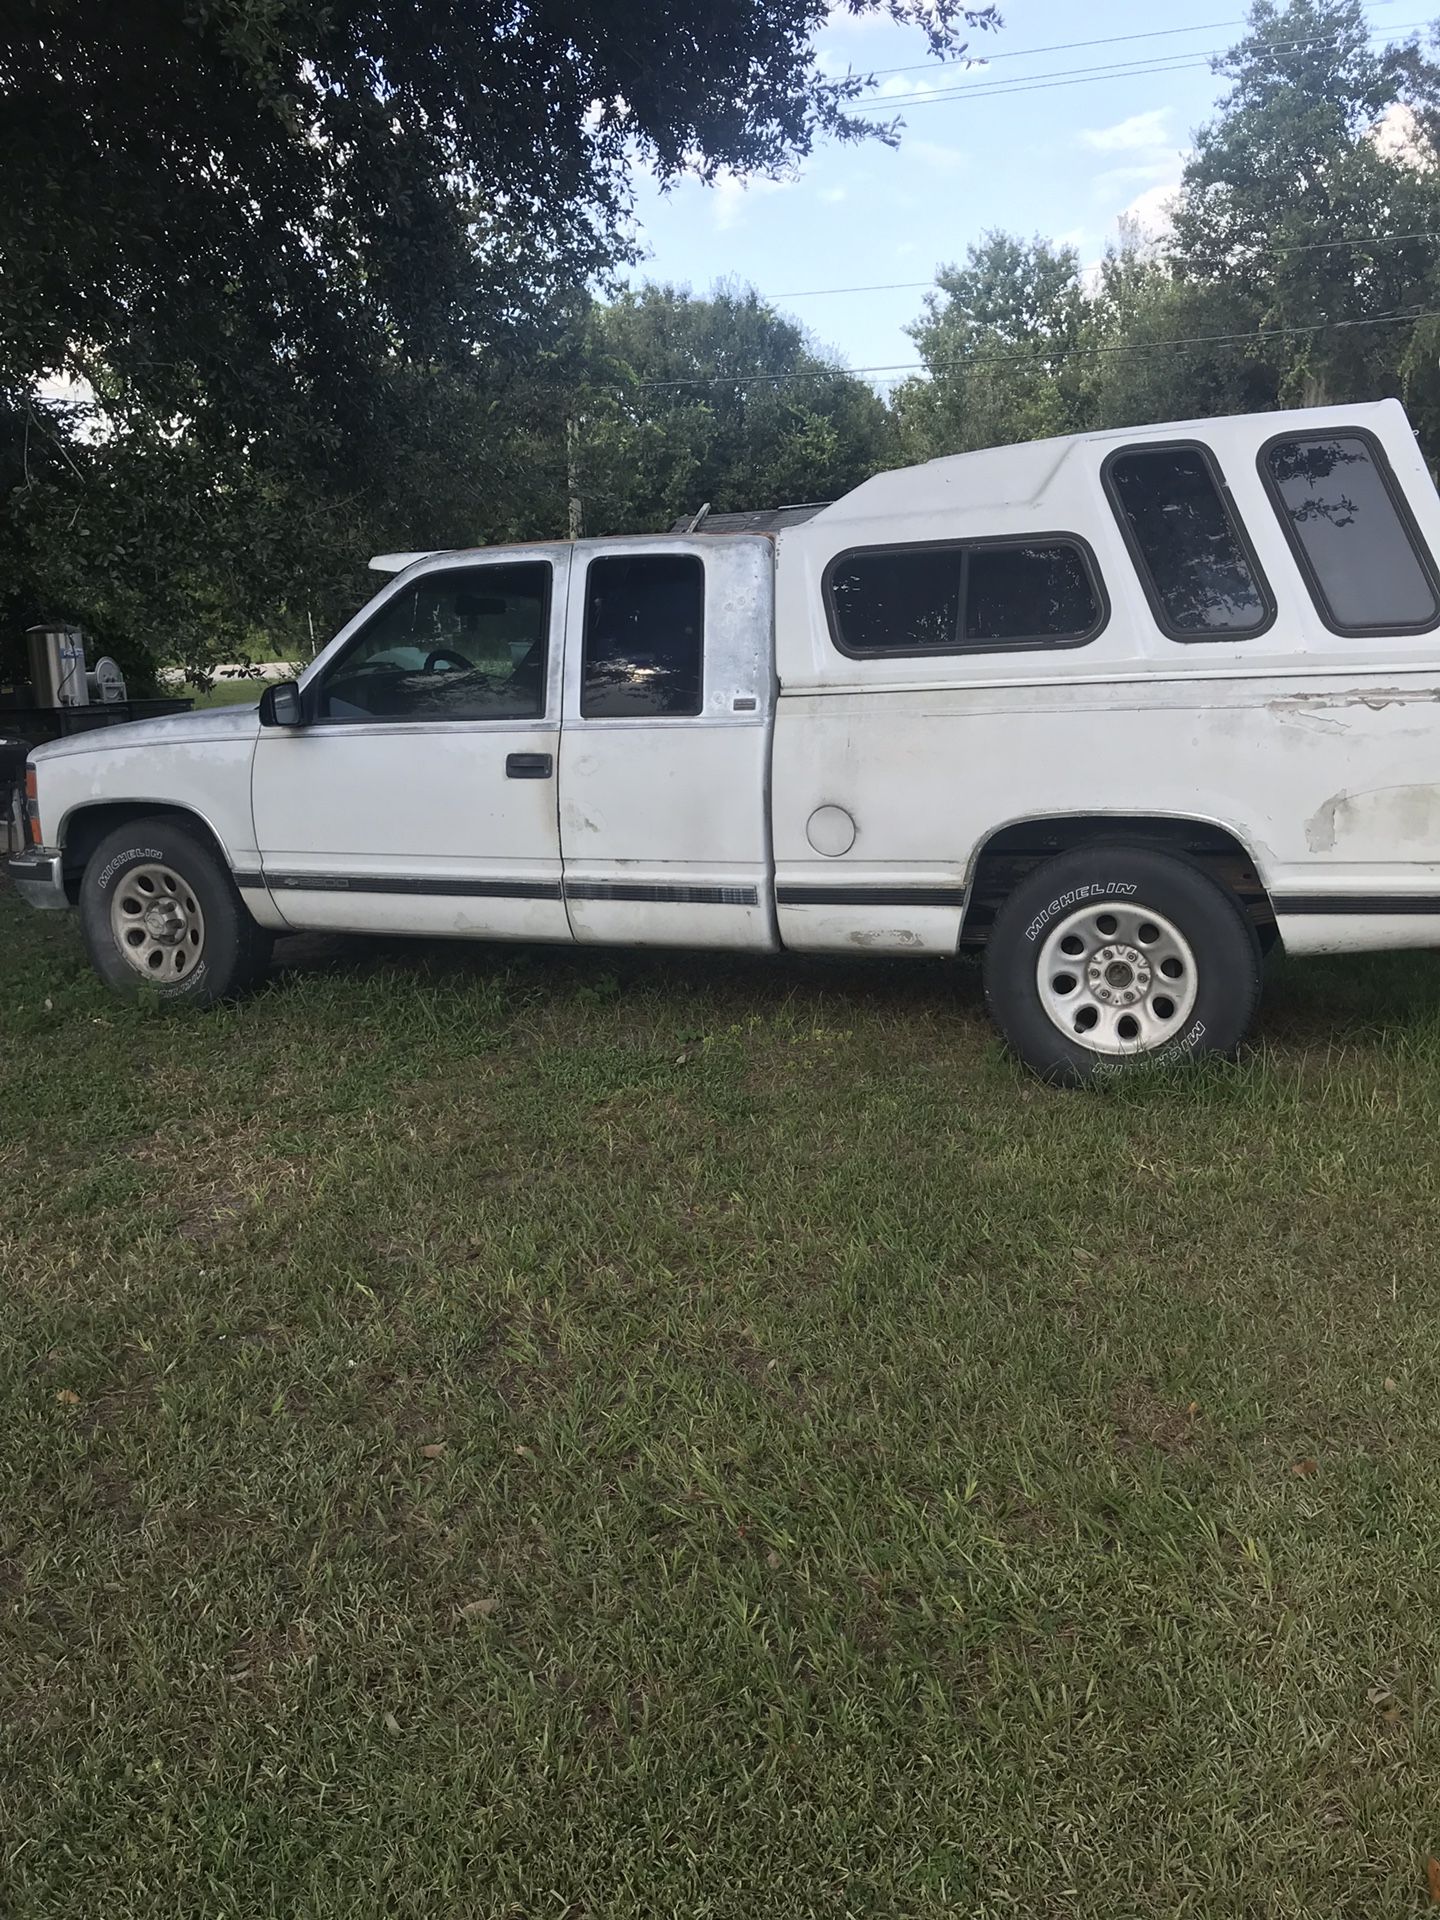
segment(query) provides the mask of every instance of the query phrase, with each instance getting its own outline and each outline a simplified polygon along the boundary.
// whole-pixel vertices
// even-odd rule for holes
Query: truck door
[[[291,926],[569,941],[562,891],[556,789],[562,649],[569,551],[511,550],[492,558],[436,561],[408,571],[343,632],[303,682],[306,725],[261,731],[253,764],[251,804],[264,878],[280,911]]]
[[[773,547],[762,537],[738,536],[681,540],[627,539],[579,546],[572,567],[559,780],[560,827],[567,910],[577,941],[770,949],[777,946],[772,899],[768,801],[769,742],[773,710]]]

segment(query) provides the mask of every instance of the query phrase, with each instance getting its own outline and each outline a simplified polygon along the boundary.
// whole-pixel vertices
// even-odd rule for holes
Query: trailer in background
[[[194,703],[188,698],[129,699],[123,675],[114,661],[103,656],[91,670],[87,664],[83,630],[65,623],[47,623],[26,630],[29,679],[10,689],[0,687],[0,851],[19,852],[24,843],[23,784],[26,758],[31,748],[71,735],[130,722],[189,711]]]

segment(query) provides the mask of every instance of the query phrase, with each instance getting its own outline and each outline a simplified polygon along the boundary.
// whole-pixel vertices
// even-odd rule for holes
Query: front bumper
[[[8,856],[4,864],[5,873],[27,904],[36,909],[66,909],[69,904],[65,888],[61,854],[37,848],[33,851]]]

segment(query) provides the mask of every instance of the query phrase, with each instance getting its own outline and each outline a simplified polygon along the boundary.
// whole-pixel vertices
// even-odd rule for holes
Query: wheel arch
[[[81,878],[95,848],[111,832],[131,822],[146,819],[166,819],[195,833],[213,852],[225,870],[233,876],[235,869],[228,850],[209,819],[193,807],[162,801],[126,800],[83,802],[71,808],[62,820],[57,838],[62,858],[65,887],[72,906],[78,899]]]
[[[1229,823],[1194,815],[1129,812],[1093,813],[1072,812],[1027,816],[994,829],[971,855],[960,939],[963,946],[983,946],[1000,906],[1023,877],[1050,857],[1087,845],[1121,841],[1176,855],[1201,868],[1237,895],[1265,945],[1274,943],[1276,924],[1268,888],[1254,851]]]

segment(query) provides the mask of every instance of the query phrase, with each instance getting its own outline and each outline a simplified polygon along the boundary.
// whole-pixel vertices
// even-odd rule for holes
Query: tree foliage
[[[44,614],[77,617],[139,669],[148,656],[204,665],[261,637],[288,648],[325,635],[365,588],[364,555],[380,547],[431,546],[664,527],[683,513],[835,496],[881,465],[1018,439],[1294,404],[1400,395],[1433,459],[1440,449],[1440,66],[1423,41],[1377,47],[1359,0],[1254,0],[1245,34],[1215,68],[1228,85],[1213,120],[1197,132],[1163,242],[1126,233],[1095,269],[1065,245],[993,232],[941,270],[912,331],[925,370],[885,401],[747,288],[619,290],[629,170],[641,155],[656,172],[782,169],[821,137],[860,138],[851,82],[821,75],[811,49],[827,0],[742,0],[730,6],[419,0],[409,9],[303,0],[203,0],[184,14],[145,0],[118,21],[96,0],[31,0],[20,24],[0,27],[0,111],[15,164],[0,202],[0,635]],[[873,0],[949,46],[988,12],[935,0]],[[92,414],[39,398],[39,377],[60,367],[86,374],[97,397]],[[62,23],[74,49],[70,68],[56,57]]]
[[[861,82],[822,74],[813,43],[829,9],[819,0],[341,0],[125,0],[14,0],[0,29],[0,123],[7,168],[0,203],[0,382],[66,368],[103,385],[109,402],[192,414],[217,408],[231,431],[262,421],[280,387],[344,426],[369,399],[356,375],[399,354],[422,365],[528,348],[531,318],[626,255],[623,225],[635,163],[645,161],[663,182],[684,171],[778,171],[809,152],[816,138],[894,137],[848,110]],[[920,23],[939,52],[990,11],[949,0],[846,0],[849,11]]]
[[[873,391],[817,351],[799,326],[777,314],[752,291],[718,291],[708,300],[690,298],[672,288],[651,286],[596,310],[593,333],[596,382],[579,416],[581,452],[575,477],[587,531],[642,531],[708,503],[718,511],[837,496],[885,463],[891,449],[885,408]]]
[[[1427,448],[1440,457],[1440,322],[1428,316],[1440,306],[1440,70],[1418,41],[1377,49],[1358,0],[1254,0],[1245,35],[1214,67],[1230,84],[1215,119],[1197,132],[1164,242],[1146,245],[1133,231],[1087,276],[1073,251],[995,234],[971,249],[965,266],[943,269],[914,333],[927,373],[895,396],[904,442],[917,453],[954,450],[1053,433],[1396,394],[1406,401]]]
[[[564,531],[580,404],[592,431],[593,525],[629,524],[693,494],[739,487],[738,466],[755,456],[761,482],[804,493],[819,475],[855,475],[873,455],[878,404],[838,374],[813,401],[765,404],[703,388],[680,402],[636,383],[644,371],[736,367],[743,351],[808,354],[795,329],[741,300],[731,310],[744,342],[705,344],[708,304],[673,303],[691,345],[667,360],[643,300],[597,317],[591,295],[634,255],[625,222],[637,163],[658,177],[783,171],[825,139],[894,138],[889,127],[850,112],[862,81],[823,74],[814,47],[833,0],[231,0],[17,0],[0,21],[0,481],[0,645],[41,615],[79,618],[109,650],[194,664],[241,649],[254,627],[285,647],[327,627],[363,584],[363,553],[377,545],[460,543]],[[955,0],[840,0],[846,10],[921,26],[934,52],[953,54],[993,10]],[[86,381],[95,405],[64,409],[39,397],[58,373]]]

